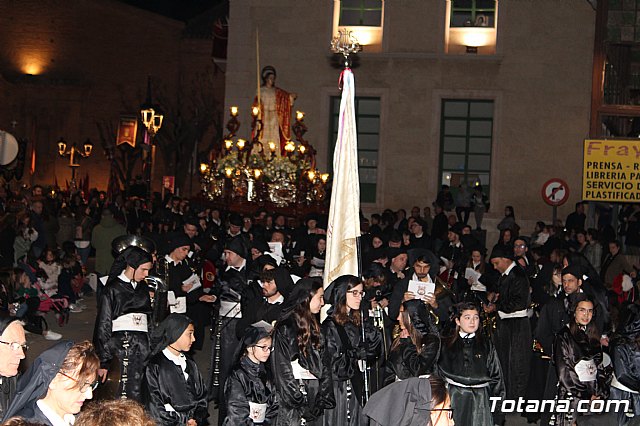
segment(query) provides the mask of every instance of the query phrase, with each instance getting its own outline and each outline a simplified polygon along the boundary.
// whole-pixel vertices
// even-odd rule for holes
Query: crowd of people
[[[82,404],[117,371],[116,385],[107,398],[137,401],[152,425],[208,425],[208,404],[217,404],[219,425],[396,425],[504,424],[509,401],[552,401],[554,407],[526,412],[527,420],[544,424],[632,424],[640,418],[640,319],[636,270],[638,206],[623,209],[623,228],[616,230],[603,213],[594,228],[586,229],[585,204],[579,202],[564,223],[537,223],[531,235],[525,235],[509,205],[498,226],[499,240],[487,246],[481,220],[489,207],[481,187],[454,193],[444,187],[431,206],[362,216],[361,276],[343,275],[324,288],[327,216],[311,214],[299,219],[261,210],[248,215],[206,206],[173,196],[163,201],[120,197],[109,203],[104,193],[76,194],[69,199],[36,186],[28,193],[0,194],[4,219],[0,231],[4,240],[15,244],[2,246],[2,264],[10,273],[1,298],[6,315],[0,324],[1,409],[4,422],[16,422],[15,416],[49,425],[98,424],[99,410]],[[46,326],[43,313],[53,310],[62,324],[83,308],[82,296],[95,290],[98,306],[93,342],[60,341],[39,356],[17,381],[18,367],[26,349],[25,328],[59,340]],[[201,372],[190,355],[203,349],[205,339],[211,338],[210,367]],[[580,412],[581,402],[627,401],[620,409]],[[88,279],[87,259],[94,255],[97,280]],[[474,212],[477,226],[467,224]],[[95,405],[109,410],[109,401]],[[81,423],[86,416],[96,423]]]

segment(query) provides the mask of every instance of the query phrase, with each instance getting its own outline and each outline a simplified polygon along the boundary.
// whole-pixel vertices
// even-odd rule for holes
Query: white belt
[[[464,388],[482,388],[489,387],[489,382],[487,382],[480,384],[472,385],[462,384],[455,381],[447,377],[444,377],[445,381],[450,384],[456,386]]]
[[[614,374],[612,379],[611,386],[616,388],[620,390],[635,394],[639,394],[639,392],[631,389],[619,382]]]
[[[222,317],[233,318],[242,318],[241,307],[240,302],[221,301],[219,313]]]
[[[500,311],[498,311],[498,316],[499,314],[500,319],[523,318],[528,316],[527,313],[527,309],[523,309],[523,310],[516,311],[511,313],[507,313]]]
[[[129,331],[148,332],[147,315],[143,313],[132,313],[128,314],[122,315],[121,316],[112,321],[112,332],[123,331]]]

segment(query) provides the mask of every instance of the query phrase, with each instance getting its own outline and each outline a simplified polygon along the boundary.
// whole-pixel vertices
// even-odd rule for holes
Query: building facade
[[[551,220],[551,208],[541,200],[542,184],[555,176],[569,183],[570,199],[558,212],[563,219],[580,197],[583,139],[589,136],[594,42],[596,11],[586,0],[461,0],[324,0],[309,2],[290,0],[232,0],[230,7],[228,57],[225,96],[225,107],[238,106],[246,124],[256,91],[258,70],[268,64],[277,69],[276,86],[298,95],[293,109],[303,111],[309,131],[306,136],[318,151],[318,165],[330,171],[339,102],[340,58],[330,52],[329,43],[341,27],[352,31],[364,47],[353,62],[356,84],[362,203],[364,212],[432,204],[441,185],[481,185],[489,195],[493,212],[499,218],[505,205],[514,205],[518,219]]]

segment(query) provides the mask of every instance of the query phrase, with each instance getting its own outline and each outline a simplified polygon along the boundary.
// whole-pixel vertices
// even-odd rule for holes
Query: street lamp
[[[76,189],[76,182],[75,178],[76,172],[76,168],[80,166],[77,162],[78,157],[83,158],[88,158],[92,153],[93,145],[89,139],[86,139],[82,146],[82,150],[79,150],[75,142],[70,147],[62,136],[57,143],[58,149],[58,154],[62,157],[69,157],[69,163],[68,165],[71,169],[72,173],[71,182],[70,182],[72,190]]]
[[[144,176],[147,186],[147,193],[150,198],[151,194],[152,164],[155,151],[155,146],[153,146],[153,139],[162,126],[164,117],[157,107],[154,108],[151,104],[151,84],[149,78],[148,85],[147,101],[141,107],[140,113],[142,122],[146,129],[143,148],[146,151],[146,155],[144,169]]]

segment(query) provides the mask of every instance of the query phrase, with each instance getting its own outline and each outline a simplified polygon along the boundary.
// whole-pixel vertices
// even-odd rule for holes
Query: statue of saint
[[[257,96],[253,105],[259,105],[262,122],[262,129],[259,136],[259,140],[263,143],[264,150],[269,151],[268,142],[272,141],[276,143],[276,155],[281,155],[284,151],[285,143],[291,139],[291,111],[297,94],[288,92],[275,86],[276,74],[275,68],[271,66],[265,66],[261,72],[262,85],[260,89],[260,100]]]

